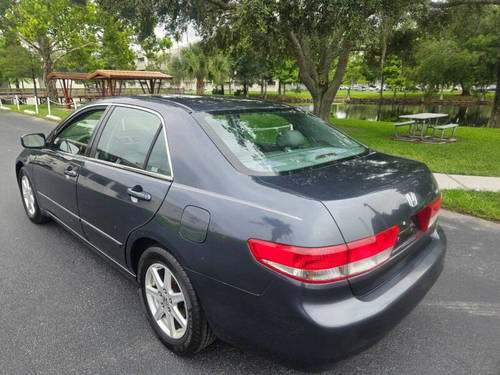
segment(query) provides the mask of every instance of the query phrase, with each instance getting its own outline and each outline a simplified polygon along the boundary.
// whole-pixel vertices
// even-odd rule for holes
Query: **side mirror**
[[[35,133],[33,134],[27,134],[22,136],[21,139],[21,143],[24,148],[28,148],[35,149],[42,148],[45,146],[46,142],[45,135],[42,133]]]

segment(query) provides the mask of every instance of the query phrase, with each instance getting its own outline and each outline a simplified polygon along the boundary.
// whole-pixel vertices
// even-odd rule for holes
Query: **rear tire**
[[[37,224],[41,224],[45,223],[51,219],[43,214],[38,204],[36,193],[33,186],[34,186],[30,177],[27,172],[25,167],[22,167],[19,173],[18,178],[18,182],[21,194],[22,201],[26,214],[31,221]]]
[[[141,256],[138,267],[138,280],[140,284],[140,296],[145,309],[147,317],[155,333],[165,346],[178,355],[187,356],[200,351],[212,343],[215,339],[202,310],[198,297],[186,272],[177,260],[165,249],[158,247],[150,247]]]

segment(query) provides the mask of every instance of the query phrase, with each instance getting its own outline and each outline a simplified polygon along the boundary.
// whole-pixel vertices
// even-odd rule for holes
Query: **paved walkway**
[[[500,177],[489,177],[477,176],[457,175],[451,174],[433,173],[437,181],[439,186],[442,190],[459,189],[478,190],[485,191],[500,192]]]

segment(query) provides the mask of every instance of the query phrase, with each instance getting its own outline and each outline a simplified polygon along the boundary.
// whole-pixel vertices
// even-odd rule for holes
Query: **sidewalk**
[[[500,192],[500,177],[489,177],[477,176],[457,175],[451,174],[433,173],[436,179],[441,190],[447,190],[454,189],[475,190],[496,192]]]

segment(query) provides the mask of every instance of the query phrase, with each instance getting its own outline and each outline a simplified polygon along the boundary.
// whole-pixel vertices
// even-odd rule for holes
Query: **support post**
[[[66,79],[62,79],[60,80],[62,85],[64,98],[66,106],[66,108],[70,109],[71,107],[70,103],[70,99],[68,91],[68,88],[66,83]]]
[[[20,111],[20,107],[18,95],[15,95],[16,104],[17,106],[17,110]]]
[[[47,97],[48,113],[46,117],[57,121],[61,120],[61,118],[57,116],[51,114],[50,99],[51,98]]]

